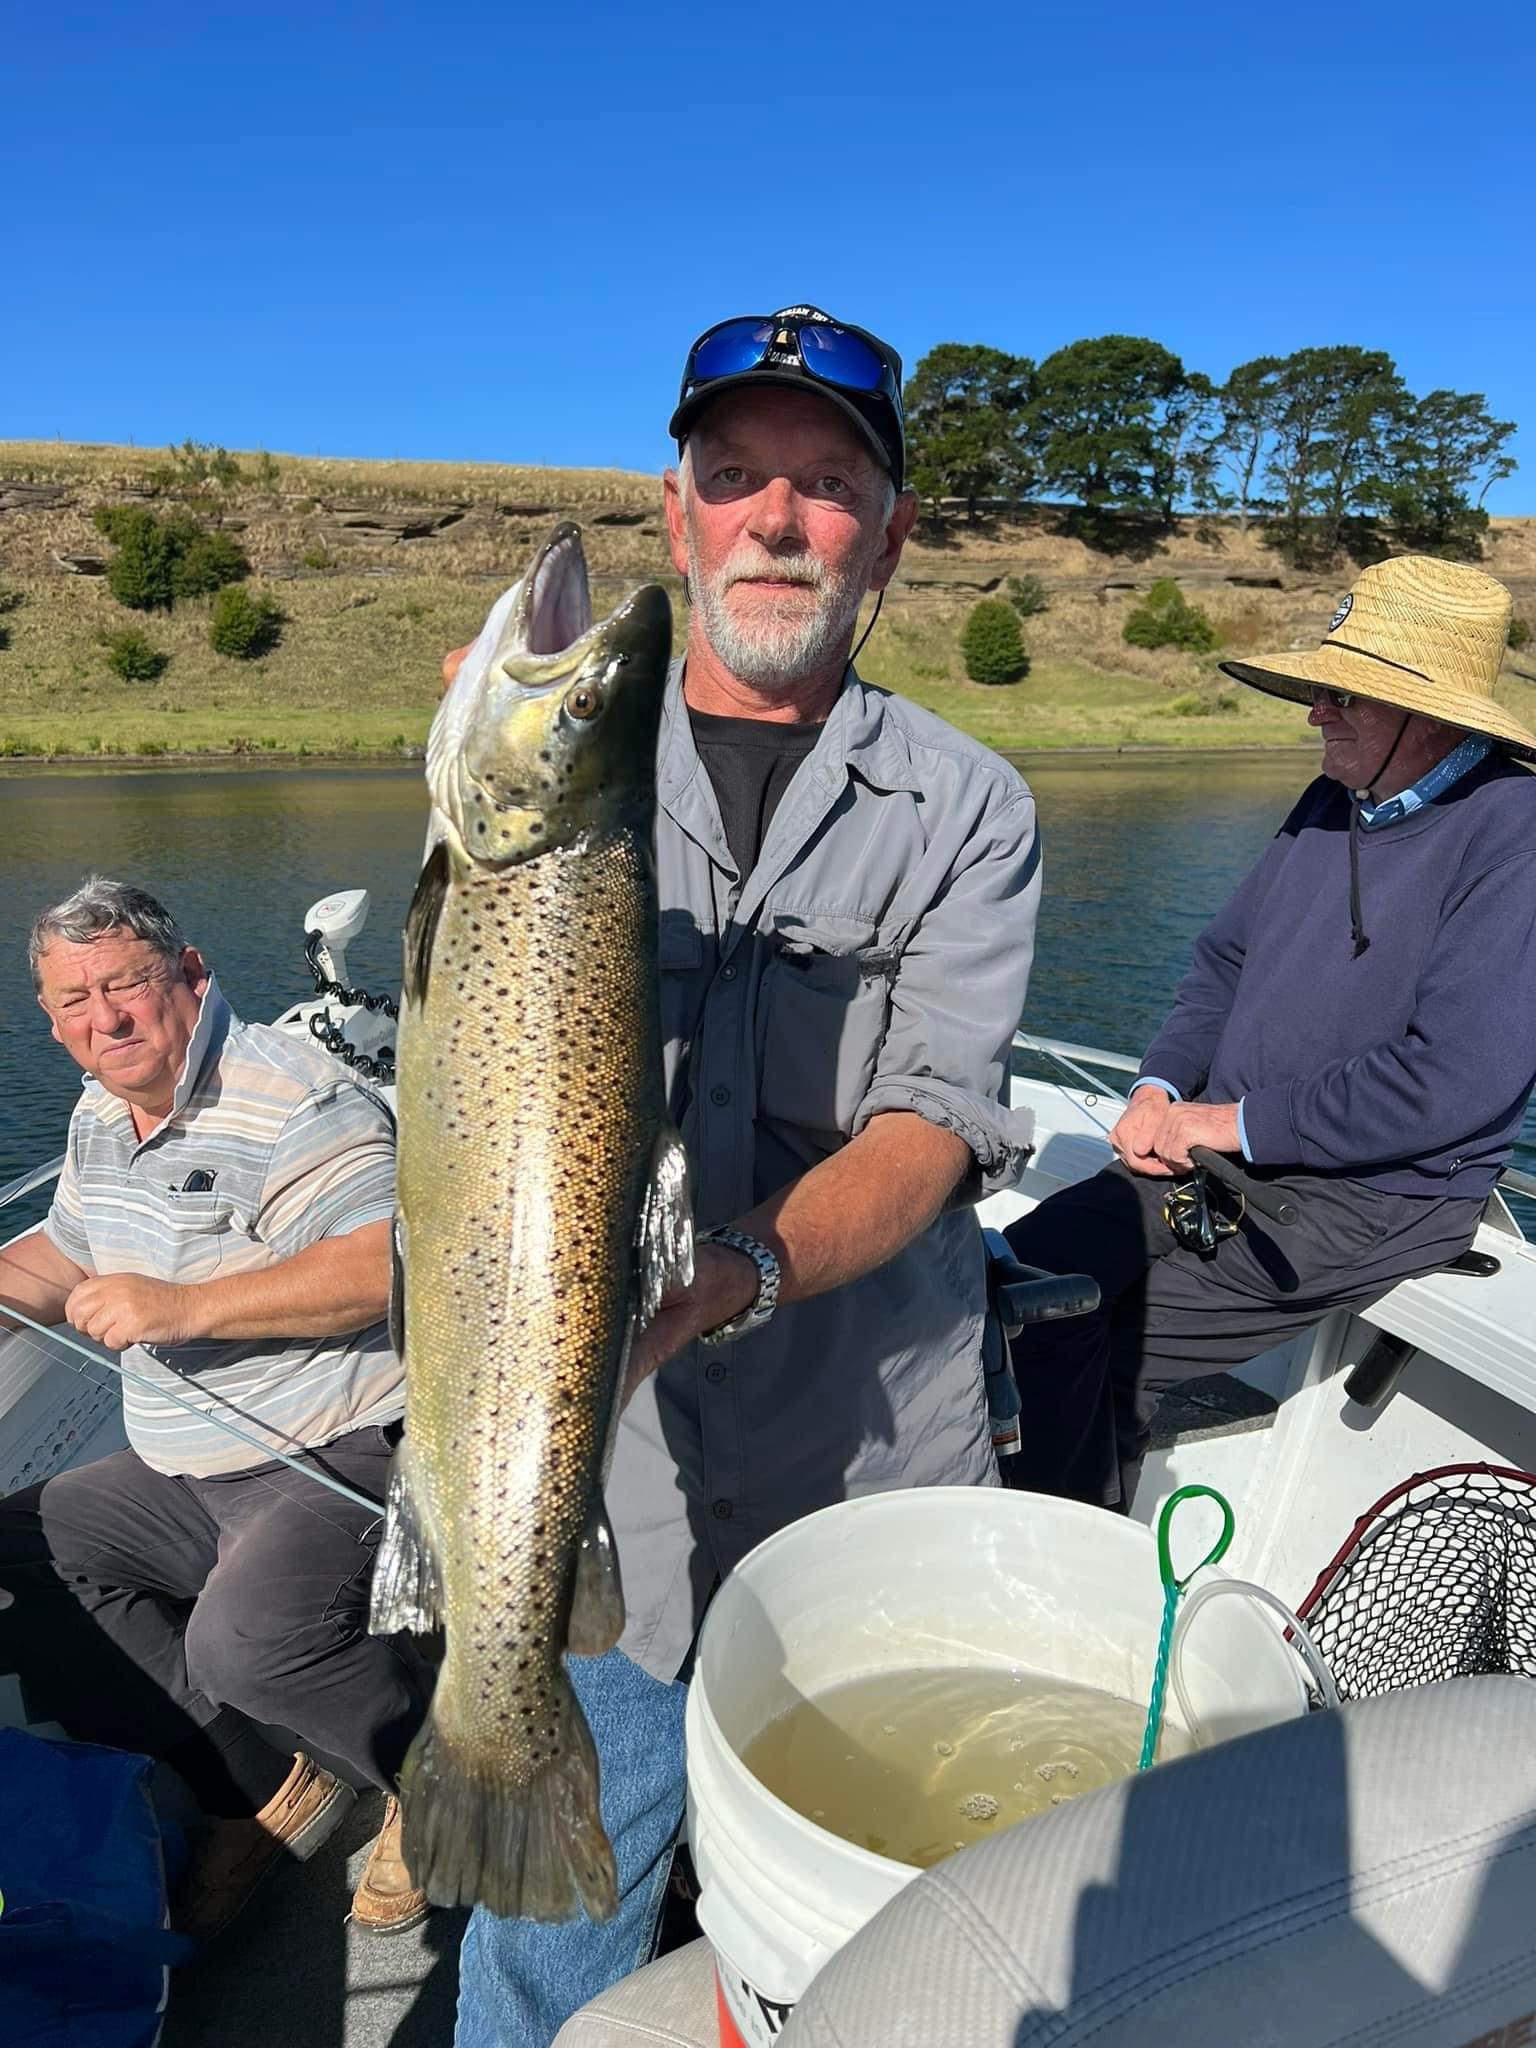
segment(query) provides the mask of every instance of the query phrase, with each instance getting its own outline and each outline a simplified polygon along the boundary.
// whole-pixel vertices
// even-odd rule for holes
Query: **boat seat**
[[[649,2048],[719,2048],[713,1955],[708,1941],[699,1938],[631,1975],[569,2019],[555,2038],[554,2048],[634,2048],[643,2043]]]
[[[1291,1721],[1115,1784],[954,1857],[914,1881],[826,1966],[778,2037],[787,2048],[1074,2048],[1503,2048],[1536,2041],[1536,1681],[1507,1676],[1458,1679]],[[631,1977],[566,2024],[556,2048],[716,2048],[710,1957],[698,1943]]]

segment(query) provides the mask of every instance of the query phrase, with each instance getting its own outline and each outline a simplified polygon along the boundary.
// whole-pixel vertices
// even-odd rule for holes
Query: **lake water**
[[[393,989],[399,974],[399,933],[420,862],[425,794],[420,765],[381,767],[16,774],[0,776],[0,1183],[61,1148],[78,1076],[32,999],[24,958],[25,931],[35,909],[62,896],[91,868],[140,882],[162,896],[213,963],[234,1008],[250,1018],[265,1018],[311,991],[301,951],[306,907],[334,888],[363,885],[373,893],[369,928],[348,954],[353,984]],[[1305,757],[1270,755],[1197,759],[1030,761],[1024,768],[1039,801],[1045,843],[1046,890],[1026,1024],[1032,1031],[1137,1054],[1156,1030],[1200,927],[1261,850],[1310,772]],[[31,1203],[3,1219],[16,1228],[36,1211]],[[1521,1164],[1536,1165],[1536,1146],[1526,1145]]]

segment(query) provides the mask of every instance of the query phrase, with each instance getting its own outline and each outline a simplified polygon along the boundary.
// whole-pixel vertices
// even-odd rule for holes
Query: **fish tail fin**
[[[430,1715],[408,1755],[400,1778],[404,1859],[412,1877],[434,1903],[445,1906],[482,1904],[499,1917],[566,1922],[583,1909],[593,1920],[607,1921],[617,1909],[617,1876],[613,1853],[600,1818],[598,1757],[586,1719],[562,1669],[556,1677],[556,1734],[529,1782],[511,1784],[495,1763],[458,1745],[443,1725]]]
[[[370,1632],[382,1635],[407,1630],[425,1635],[438,1627],[442,1616],[442,1588],[438,1563],[414,1485],[408,1440],[400,1442],[392,1462],[386,1495],[385,1524],[375,1562],[370,1601]]]

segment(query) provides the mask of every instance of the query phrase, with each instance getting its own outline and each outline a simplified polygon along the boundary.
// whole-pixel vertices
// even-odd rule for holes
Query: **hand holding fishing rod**
[[[1234,1159],[1197,1144],[1189,1149],[1192,1165],[1204,1170],[1233,1193],[1241,1196],[1249,1208],[1279,1226],[1288,1227],[1296,1223],[1297,1215],[1294,1203],[1272,1186],[1249,1175]]]
[[[1178,1179],[1195,1169],[1209,1175],[1254,1212],[1284,1228],[1295,1222],[1295,1204],[1246,1172],[1232,1155],[1240,1149],[1238,1105],[1170,1101],[1160,1089],[1150,1086],[1134,1091],[1126,1110],[1110,1135],[1116,1155],[1134,1172]]]

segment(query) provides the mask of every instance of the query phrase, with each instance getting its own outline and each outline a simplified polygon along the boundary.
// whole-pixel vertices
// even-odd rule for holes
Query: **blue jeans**
[[[651,1959],[673,1851],[685,1807],[684,1711],[688,1685],[657,1681],[617,1650],[595,1658],[569,1657],[567,1670],[594,1737],[600,1761],[602,1817],[616,1856],[620,1891],[617,1914],[604,1925],[582,1918],[558,1926],[502,1919],[477,1906],[462,1941],[455,2048],[548,2048],[564,2022],[584,2004]]]

